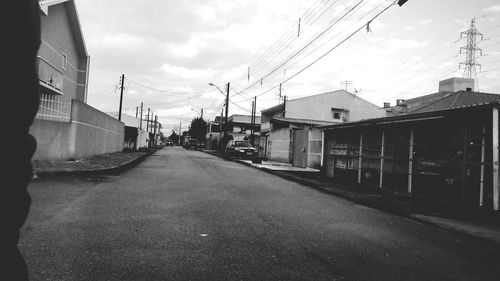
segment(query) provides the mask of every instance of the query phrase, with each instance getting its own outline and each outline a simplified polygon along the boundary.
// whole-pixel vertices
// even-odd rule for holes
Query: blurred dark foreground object
[[[38,109],[39,97],[37,66],[37,54],[40,43],[40,13],[38,0],[16,0],[2,2],[2,7],[5,14],[2,18],[2,67],[3,71],[0,80],[2,86],[1,119],[3,123],[0,144],[1,151],[0,158],[0,234],[0,280],[28,280],[26,265],[17,247],[19,236],[19,230],[25,222],[30,206],[31,200],[26,188],[32,175],[31,158],[36,148],[36,141],[28,132],[30,126]]]

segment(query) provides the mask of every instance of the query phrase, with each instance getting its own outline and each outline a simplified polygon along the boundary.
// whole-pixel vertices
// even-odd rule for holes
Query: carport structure
[[[469,208],[481,208],[499,211],[499,115],[500,101],[489,102],[426,112],[422,112],[332,125],[322,126],[324,144],[322,164],[324,174],[337,182],[352,184],[360,184],[387,189],[394,192],[412,194],[451,202]]]

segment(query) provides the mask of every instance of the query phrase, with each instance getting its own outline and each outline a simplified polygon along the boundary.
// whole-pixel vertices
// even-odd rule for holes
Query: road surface
[[[500,280],[500,251],[498,247],[488,243],[438,229],[396,216],[358,205],[354,203],[283,179],[261,171],[197,151],[187,151],[178,147],[165,147],[134,168],[118,176],[105,176],[34,179],[28,188],[34,200],[28,220],[22,230],[21,248],[29,267],[31,280],[236,280],[440,280]]]

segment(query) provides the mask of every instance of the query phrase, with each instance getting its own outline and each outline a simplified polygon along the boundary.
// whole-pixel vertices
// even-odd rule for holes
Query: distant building
[[[261,143],[266,159],[292,164],[299,167],[319,168],[321,163],[322,141],[321,131],[316,127],[323,125],[348,122],[371,118],[383,117],[387,114],[385,110],[345,90],[338,90],[291,100],[287,100],[283,103],[261,111]]]
[[[253,127],[252,124],[252,115],[244,115],[236,114],[234,115],[228,116],[228,120],[227,124],[223,124],[223,131],[227,132],[234,140],[247,140],[251,141],[251,137],[252,129],[254,134],[253,145],[258,147],[259,143],[261,122],[261,117],[256,115]],[[209,121],[207,125],[207,148],[216,149],[221,133],[220,129],[221,121],[220,116],[216,116],[215,121]]]

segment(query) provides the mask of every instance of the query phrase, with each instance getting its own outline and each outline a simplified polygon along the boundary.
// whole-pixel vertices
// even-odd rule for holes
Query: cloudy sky
[[[178,128],[181,120],[183,129],[204,109],[204,118],[212,120],[221,110],[225,96],[218,90],[225,91],[225,84],[230,82],[230,95],[229,114],[250,114],[252,97],[257,96],[257,111],[278,104],[280,83],[282,94],[291,99],[345,88],[363,98],[380,106],[385,102],[395,103],[395,99],[412,97],[436,92],[439,80],[463,76],[463,69],[459,70],[459,63],[465,61],[465,54],[460,54],[460,48],[468,43],[465,38],[460,41],[460,33],[468,29],[474,17],[478,31],[484,34],[484,40],[478,43],[484,54],[476,60],[483,66],[477,75],[476,91],[500,93],[500,5],[497,0],[409,0],[402,8],[396,5],[384,10],[394,1],[382,0],[106,0],[75,0],[91,61],[88,103],[105,112],[118,112],[119,92],[116,88],[121,74],[125,74],[124,112],[133,115],[141,102],[159,116],[166,133]],[[347,86],[341,81],[352,81]]]

